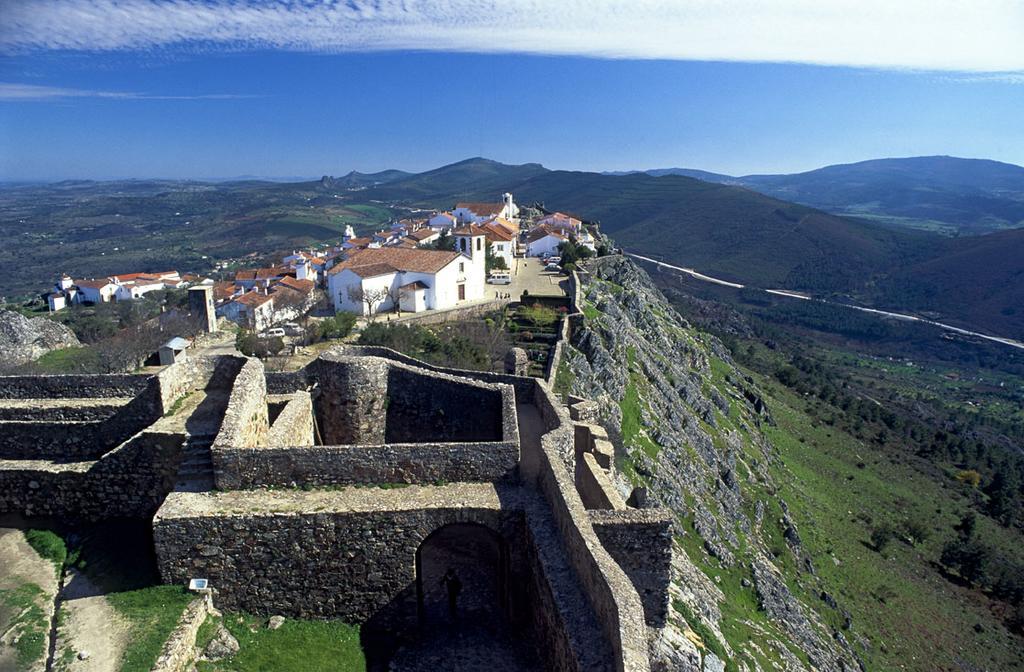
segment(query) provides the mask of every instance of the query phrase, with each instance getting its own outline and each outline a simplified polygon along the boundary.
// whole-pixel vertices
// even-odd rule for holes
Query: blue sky
[[[769,17],[793,32],[791,51],[780,51],[776,39],[752,46],[731,15],[717,18],[724,45],[678,48],[671,41],[637,50],[618,33],[642,36],[642,23],[617,30],[613,2],[604,15],[588,6],[537,27],[513,14],[503,17],[507,28],[473,20],[481,3],[467,3],[468,30],[437,40],[438,25],[452,16],[357,16],[295,13],[290,2],[284,15],[235,16],[238,4],[280,10],[279,2],[223,4],[197,0],[25,0],[13,0],[14,20],[0,30],[0,180],[133,177],[311,176],[388,168],[423,170],[479,154],[508,163],[539,162],[551,168],[602,170],[683,166],[735,174],[794,171],[883,156],[946,154],[1024,163],[1024,46],[1001,42],[1006,25],[974,43],[945,48],[930,44],[955,26],[929,25],[918,50],[860,50],[854,35],[838,47],[799,37],[802,15]],[[994,0],[988,21],[1024,28],[1024,14]],[[590,40],[557,41],[559,22],[584,25]],[[680,15],[676,38],[685,42],[690,20],[706,27],[717,17]],[[200,24],[192,24],[196,8],[210,11]],[[664,6],[646,20],[664,23]],[[829,26],[805,28],[819,37]],[[124,6],[147,19],[125,17]],[[77,3],[98,14],[84,18]],[[842,13],[829,19],[844,30]]]

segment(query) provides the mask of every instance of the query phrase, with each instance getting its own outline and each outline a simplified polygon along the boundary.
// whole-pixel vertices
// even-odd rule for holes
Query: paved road
[[[513,282],[509,285],[487,285],[487,292],[491,297],[495,291],[511,293],[513,300],[517,300],[524,290],[528,290],[530,295],[539,296],[565,296],[568,282],[568,276],[562,273],[545,272],[543,263],[538,258],[515,258],[515,267],[511,272]]]
[[[802,293],[786,290],[766,289],[762,291],[778,296],[800,300],[808,300],[838,306],[895,319],[926,324],[945,330],[982,339],[1020,349],[1024,349],[1024,342],[1004,337],[986,334],[970,330],[912,315],[835,302],[817,298]],[[666,268],[687,274],[699,280],[725,286],[743,289],[745,285],[726,281],[699,273],[693,269],[668,264],[649,257],[631,253],[625,255],[644,261],[655,264],[659,267]]]

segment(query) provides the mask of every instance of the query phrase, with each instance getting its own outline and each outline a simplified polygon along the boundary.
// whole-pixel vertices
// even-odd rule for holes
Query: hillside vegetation
[[[1021,617],[1013,612],[1014,593],[972,584],[944,563],[953,561],[946,549],[964,547],[963,520],[973,515],[975,546],[988,548],[987,572],[1013,578],[1023,565],[1021,532],[990,517],[978,492],[946,471],[948,456],[895,449],[905,429],[872,403],[848,404],[843,379],[827,371],[818,382],[837,388],[819,395],[799,368],[792,379],[758,370],[786,371],[788,352],[757,345],[748,355],[747,339],[733,344],[755,368],[742,368],[722,342],[680,317],[635,264],[611,257],[592,263],[583,290],[586,324],[576,332],[567,353],[568,388],[601,403],[604,424],[617,444],[622,490],[643,485],[655,500],[677,512],[679,553],[674,588],[675,627],[697,646],[692,651],[677,639],[661,650],[669,669],[692,669],[692,655],[730,659],[729,669],[848,669],[861,663],[868,670],[1021,669]],[[729,320],[734,331],[750,333],[740,316]],[[892,421],[888,438],[878,442],[879,428]],[[710,308],[689,304],[697,313]]]

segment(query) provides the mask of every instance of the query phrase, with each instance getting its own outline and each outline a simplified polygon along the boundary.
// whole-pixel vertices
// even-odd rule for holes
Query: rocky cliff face
[[[80,346],[80,342],[69,328],[45,317],[28,318],[16,312],[3,310],[0,313],[0,361],[5,365],[13,366],[33,361],[49,351],[61,348]]]
[[[585,318],[565,352],[560,379],[573,393],[600,401],[602,422],[618,447],[618,484],[625,496],[634,493],[673,510],[678,515],[672,625],[656,637],[653,651],[660,670],[855,670],[860,665],[848,643],[851,624],[839,605],[811,606],[806,595],[829,595],[822,587],[768,468],[779,458],[761,428],[772,422],[770,411],[752,381],[738,371],[720,341],[691,327],[669,304],[642,270],[623,257],[607,257],[590,262],[580,280]]]

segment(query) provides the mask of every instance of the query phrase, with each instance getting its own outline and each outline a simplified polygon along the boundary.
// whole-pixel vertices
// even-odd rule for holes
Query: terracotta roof
[[[443,251],[389,247],[390,248],[368,249],[364,250],[331,269],[330,275],[349,269],[362,277],[372,277],[389,272],[404,271],[427,273],[436,273],[461,255],[454,251]]]
[[[407,283],[406,285],[401,285],[400,289],[418,290],[425,289],[429,289],[428,285],[421,281],[418,280],[411,283]]]
[[[111,279],[122,283],[140,279],[145,280],[150,279],[155,280],[159,280],[165,277],[178,277],[178,271],[168,271],[166,272],[151,272],[133,273],[111,276]]]
[[[499,225],[492,223],[488,223],[482,227],[489,242],[507,242],[513,240],[514,236],[510,231]]]
[[[351,238],[344,242],[350,245],[357,247],[365,246],[370,244],[374,239],[367,237],[358,237],[356,238]]]
[[[422,229],[411,232],[407,237],[412,238],[420,242],[426,239],[439,235],[437,232],[430,229]]]
[[[551,228],[545,225],[542,225],[532,230],[527,237],[527,242],[534,242],[547,236],[553,236],[560,239],[565,240],[566,236],[559,231]]]
[[[316,284],[313,281],[306,279],[301,280],[290,277],[284,277],[275,287],[284,286],[297,291],[307,294],[313,290]]]
[[[235,286],[233,282],[229,281],[222,281],[220,282],[215,282],[213,286],[213,295],[215,300],[222,300],[230,298],[235,294]]]
[[[235,281],[237,282],[241,281],[254,280],[256,279],[256,270],[241,270],[236,272],[235,277]]]
[[[491,215],[496,214],[501,212],[505,205],[504,202],[494,203],[468,202],[456,203],[456,209],[462,208],[470,211],[479,216]]]
[[[503,228],[513,234],[519,233],[519,228],[517,225],[502,217],[495,217],[484,224],[494,224]]]
[[[236,298],[234,301],[241,304],[251,307],[257,307],[267,302],[272,300],[273,297],[257,291],[250,291]]]
[[[466,225],[453,230],[451,235],[470,236],[475,236],[486,235],[486,230],[479,226],[474,224]]]
[[[113,285],[114,283],[106,279],[101,280],[79,280],[74,282],[77,286],[95,289],[100,289],[109,285]]]

